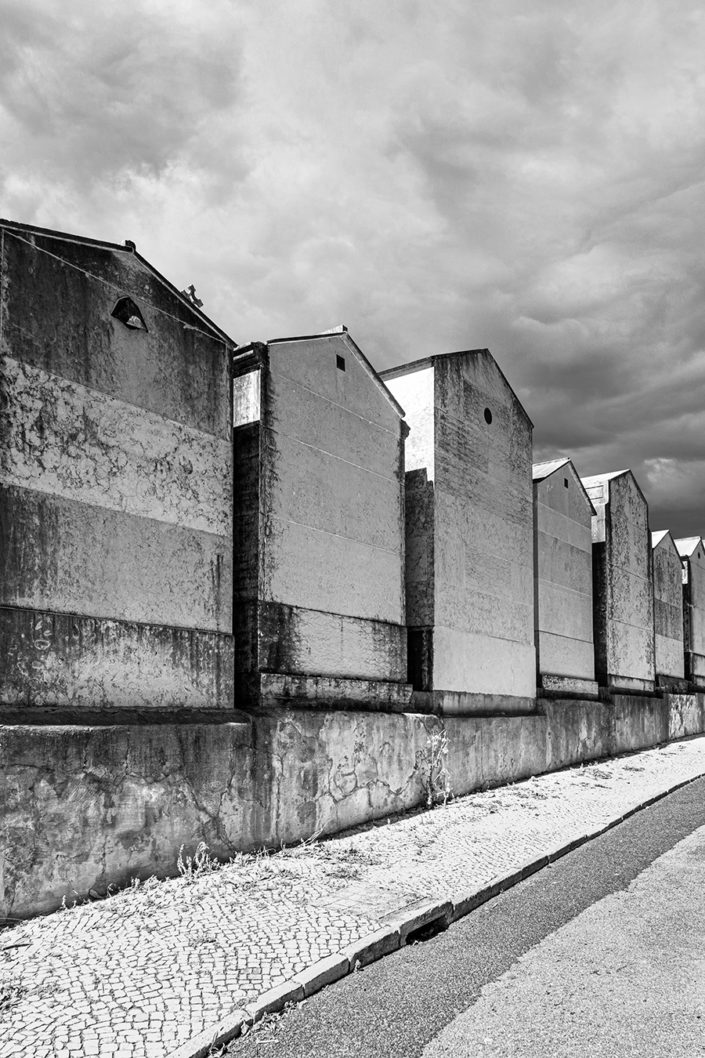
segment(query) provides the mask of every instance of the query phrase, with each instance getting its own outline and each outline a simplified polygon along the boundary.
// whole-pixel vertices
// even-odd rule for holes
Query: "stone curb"
[[[508,874],[498,876],[486,886],[463,897],[437,902],[422,899],[382,918],[386,925],[336,953],[319,961],[287,982],[267,991],[243,1009],[237,1009],[209,1029],[204,1031],[171,1053],[170,1058],[208,1058],[211,1048],[225,1045],[240,1035],[244,1026],[250,1027],[267,1013],[280,1012],[287,1003],[297,1003],[343,977],[403,947],[416,930],[437,922],[441,929],[465,916],[473,910],[574,850],[619,825],[627,819],[676,791],[704,777],[704,773],[679,782],[643,801],[615,819],[525,864]]]

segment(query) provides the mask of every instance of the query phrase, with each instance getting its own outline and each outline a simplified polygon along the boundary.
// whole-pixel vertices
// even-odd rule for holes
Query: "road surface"
[[[704,778],[677,791],[485,905],[434,938],[406,948],[341,981],[287,1013],[264,1021],[255,1031],[231,1044],[226,1054],[254,1058],[335,1058],[352,1055],[403,1058],[514,1058],[520,1056],[606,1056],[705,1056],[705,782]]]

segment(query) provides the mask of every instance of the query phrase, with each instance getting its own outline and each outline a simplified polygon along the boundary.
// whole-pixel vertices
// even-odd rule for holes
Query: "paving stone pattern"
[[[385,916],[421,898],[461,900],[526,864],[604,826],[647,800],[705,772],[705,737],[698,738],[468,796],[431,811],[420,812],[273,855],[242,856],[223,868],[209,872],[207,862],[191,874],[160,883],[154,879],[100,902],[78,906],[10,928],[0,934],[0,1058],[100,1055],[121,1058],[163,1058],[232,1012],[324,957],[379,929]]]

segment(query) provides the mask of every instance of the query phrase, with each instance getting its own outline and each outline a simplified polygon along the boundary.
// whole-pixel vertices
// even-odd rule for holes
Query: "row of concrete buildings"
[[[566,457],[532,466],[532,422],[487,349],[432,356],[378,375],[346,330],[238,347],[133,250],[6,223],[2,227],[3,497],[1,700],[5,706],[60,709],[247,709],[284,701],[452,714],[533,711],[538,693],[595,697],[599,688],[651,692],[660,687],[705,686],[705,558],[700,538],[674,541],[667,530],[650,537],[647,501],[629,470],[582,479]]]
[[[452,721],[455,792],[628,746],[585,735],[556,757],[557,734],[574,722],[549,702],[589,703],[631,694],[625,730],[664,693],[693,694],[705,686],[705,554],[701,538],[674,541],[667,529],[651,535],[647,502],[629,469],[583,479],[568,458],[532,464],[532,422],[488,349],[439,354],[378,374],[346,329],[239,346],[127,243],[121,246],[3,221],[0,228],[0,749],[5,755],[12,848],[33,865],[6,870],[7,907],[39,907],[26,873],[44,869],[54,846],[70,830],[58,793],[49,812],[40,791],[73,789],[73,810],[93,822],[73,835],[86,881],[113,862],[112,880],[155,856],[157,827],[163,860],[188,837],[205,838],[219,851],[305,836],[410,806],[421,798],[418,763],[431,718]],[[177,754],[187,778],[177,798],[171,789]],[[663,737],[668,721],[654,720],[652,740]],[[542,748],[547,724],[553,726],[551,753]],[[54,899],[60,882],[37,884]],[[594,708],[587,726],[605,724]],[[199,782],[204,794],[184,807]],[[489,726],[483,718],[518,718]]]

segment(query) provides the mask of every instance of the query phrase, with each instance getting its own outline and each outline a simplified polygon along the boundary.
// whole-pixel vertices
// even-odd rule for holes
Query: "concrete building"
[[[235,549],[235,588],[238,697],[251,704],[301,701],[329,705],[359,705],[368,708],[403,708],[408,702],[404,586],[404,425],[402,410],[345,329],[334,332],[253,344],[234,355]]]
[[[686,677],[696,690],[705,690],[705,545],[700,537],[676,539],[675,543],[683,564],[683,613]]]
[[[565,457],[533,464],[535,527],[535,634],[537,654],[537,680],[540,691],[546,694],[597,697],[598,687],[595,678],[593,627],[592,536],[591,526],[595,510],[571,461]]]
[[[629,469],[581,479],[597,513],[592,521],[594,626],[596,658],[596,676],[600,685],[614,691],[636,692],[653,692],[655,684],[654,606],[651,546],[647,502],[634,476]]]
[[[532,423],[490,352],[484,349],[434,356],[381,373],[384,380],[406,411],[410,432],[406,449],[406,592],[409,633],[409,673],[415,689],[414,708],[460,714],[505,712],[523,713],[535,710],[536,666],[534,635],[532,451]]]
[[[659,686],[672,691],[687,691],[685,679],[682,567],[681,558],[671,533],[667,529],[651,533],[653,567],[654,603],[655,657],[656,680]]]
[[[133,244],[117,245],[0,221],[0,400],[3,410],[0,469],[0,704],[7,710],[53,709],[77,711],[233,709],[232,577],[232,465],[229,360],[234,342],[136,252]]]

